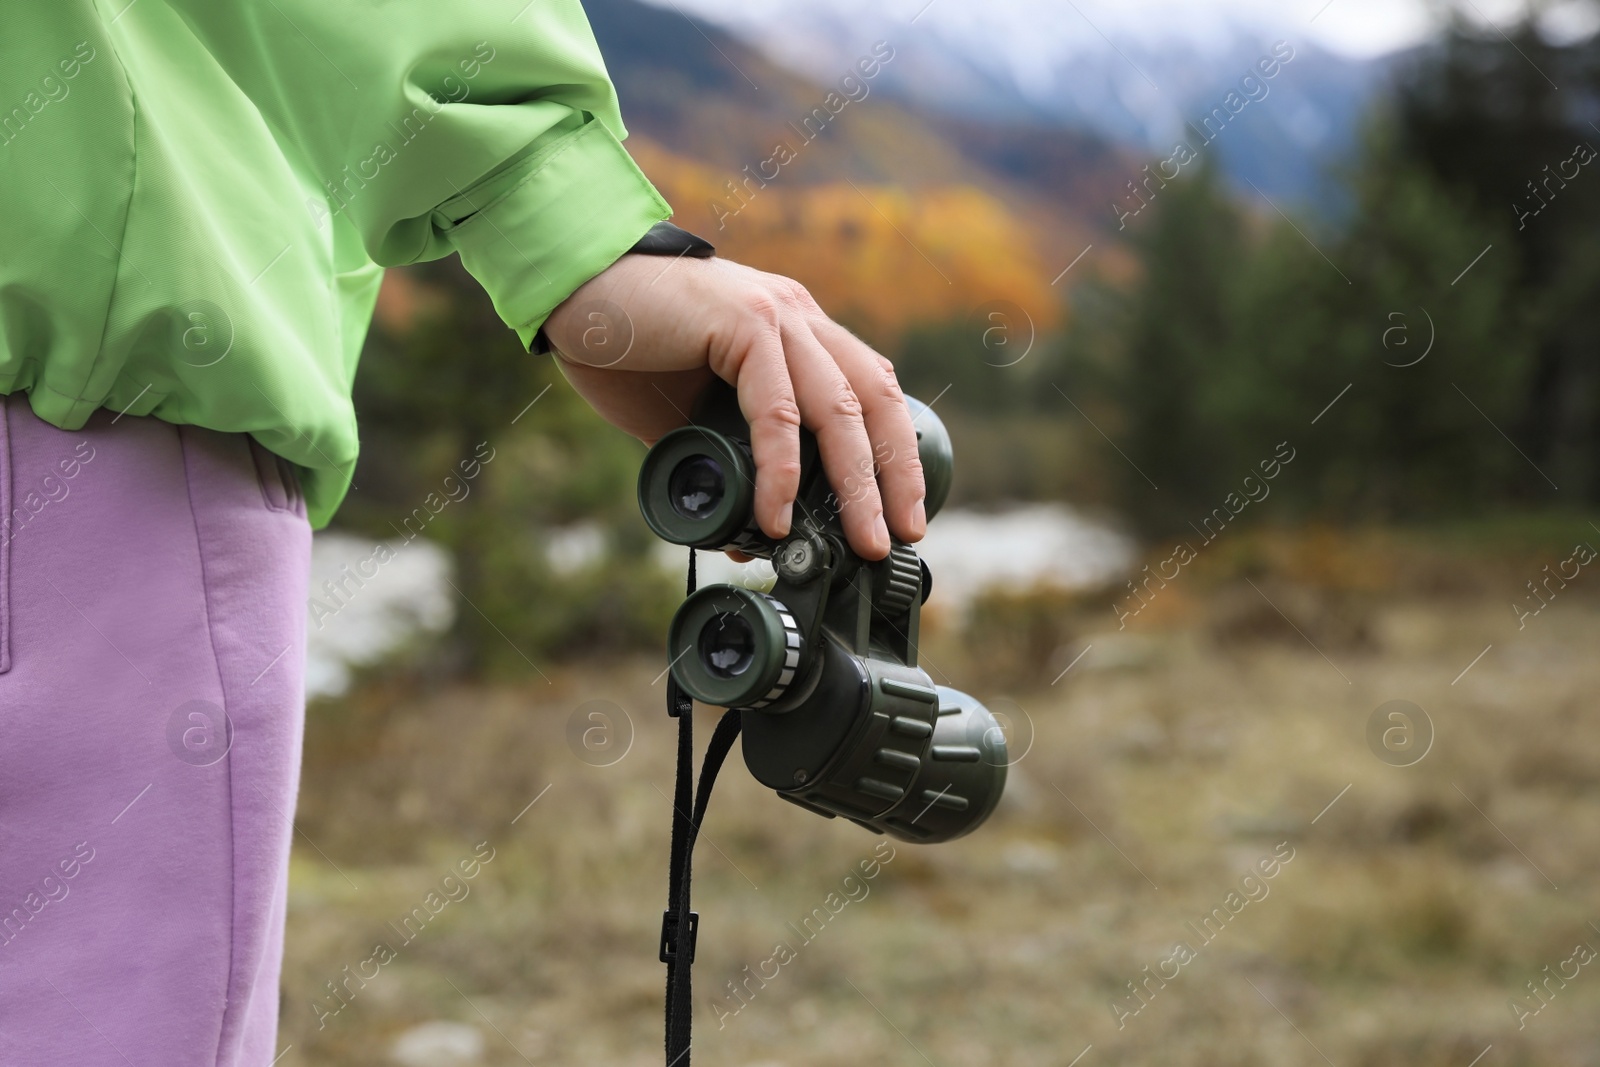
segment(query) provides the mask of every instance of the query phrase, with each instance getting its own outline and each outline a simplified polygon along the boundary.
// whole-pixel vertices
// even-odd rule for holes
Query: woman
[[[734,384],[754,431],[758,521],[774,537],[787,532],[798,473],[798,425],[814,429],[834,483],[856,485],[843,516],[854,548],[871,559],[923,534],[922,481],[912,428],[888,362],[826,317],[794,282],[720,260],[629,253],[670,210],[625,152],[616,98],[577,0],[400,0],[356,9],[323,0],[59,0],[8,6],[0,52],[8,78],[0,109],[5,251],[0,257],[0,514],[0,1064],[266,1065],[273,1062],[286,875],[300,749],[305,604],[310,531],[327,523],[349,488],[358,442],[349,389],[384,267],[457,253],[528,347],[547,340],[571,382],[605,418],[648,442],[674,426],[713,374]],[[630,317],[635,343],[620,364],[585,349],[591,309],[603,305]]]

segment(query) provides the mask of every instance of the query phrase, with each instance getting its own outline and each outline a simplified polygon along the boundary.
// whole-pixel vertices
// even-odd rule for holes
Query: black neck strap
[[[739,711],[729,709],[718,722],[704,758],[697,790],[693,778],[692,699],[680,690],[669,671],[667,686],[667,711],[679,724],[671,842],[668,907],[663,916],[659,956],[667,967],[665,1006],[665,1050],[667,1067],[689,1067],[692,1023],[691,974],[698,929],[698,914],[691,910],[691,855],[717,774],[740,731],[742,721]],[[696,582],[695,553],[690,551],[686,592],[693,594]]]

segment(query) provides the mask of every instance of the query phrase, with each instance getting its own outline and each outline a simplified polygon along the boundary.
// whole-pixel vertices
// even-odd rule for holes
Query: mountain
[[[888,341],[907,323],[960,316],[988,300],[1003,299],[1019,305],[1042,327],[1057,323],[1068,286],[1094,270],[1125,272],[1128,258],[1110,237],[1116,219],[1108,206],[1146,159],[1104,136],[1023,115],[1002,122],[933,109],[882,89],[906,55],[891,45],[873,54],[870,40],[848,56],[855,80],[816,80],[781,63],[727,31],[672,10],[625,0],[587,0],[586,9],[622,102],[631,151],[673,205],[679,223],[708,237],[729,256],[797,277],[829,308],[869,336]],[[1095,259],[1058,285],[1052,284],[1082,250],[1095,243]]]
[[[888,41],[901,57],[882,77],[879,90],[922,113],[953,116],[969,122],[1059,128],[1094,134],[1126,149],[1167,156],[1189,123],[1200,124],[1278,44],[1294,56],[1260,90],[1216,146],[1224,171],[1244,190],[1250,182],[1270,196],[1317,202],[1326,196],[1322,177],[1329,164],[1347,152],[1374,97],[1384,91],[1403,50],[1363,59],[1331,52],[1310,35],[1305,15],[1291,16],[1275,7],[1236,5],[1242,14],[1226,15],[1204,5],[1122,6],[1042,0],[991,0],[978,6],[946,0],[899,2],[900,13],[863,0],[684,0],[684,8],[718,25],[776,62],[810,78],[831,81],[874,41]],[[673,0],[663,9],[687,22]]]

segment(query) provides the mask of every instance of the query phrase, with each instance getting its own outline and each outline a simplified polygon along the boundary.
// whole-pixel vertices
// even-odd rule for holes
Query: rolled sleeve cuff
[[[604,123],[594,119],[533,156],[522,166],[487,183],[495,188],[472,190],[439,209],[445,215],[473,212],[463,221],[444,230],[466,269],[483,285],[500,317],[516,331],[525,349],[531,347],[535,335],[554,308],[583,284],[613,264],[657,222],[670,217],[671,209]]]

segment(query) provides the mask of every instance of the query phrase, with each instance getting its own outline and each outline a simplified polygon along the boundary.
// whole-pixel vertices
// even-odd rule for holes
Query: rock
[[[403,1067],[464,1067],[480,1063],[485,1051],[484,1038],[476,1027],[462,1023],[438,1020],[420,1024],[405,1031],[396,1038],[390,1049],[390,1059]]]
[[[1058,849],[1046,842],[1019,841],[1007,844],[1002,854],[1002,861],[1009,870],[1017,874],[1043,874],[1055,871],[1059,866]]]

